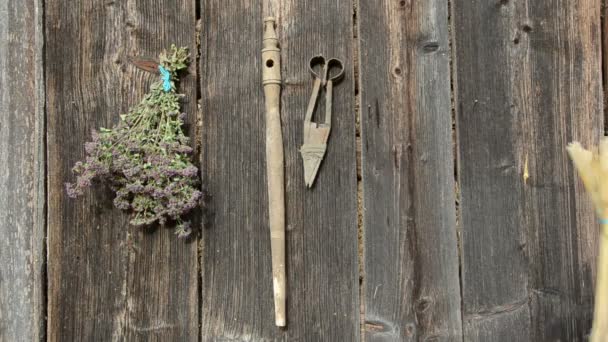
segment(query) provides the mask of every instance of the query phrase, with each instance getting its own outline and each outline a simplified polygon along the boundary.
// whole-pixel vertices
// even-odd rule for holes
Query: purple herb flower
[[[189,178],[196,177],[198,174],[198,168],[193,165],[190,165],[185,168],[181,170],[180,175],[184,177],[191,177]]]
[[[175,232],[178,237],[183,239],[187,238],[191,235],[192,231],[190,222],[183,222],[177,226]]]
[[[73,198],[75,198],[82,194],[82,191],[78,191],[80,190],[75,186],[74,185],[69,183],[65,183],[65,185],[68,197]]]

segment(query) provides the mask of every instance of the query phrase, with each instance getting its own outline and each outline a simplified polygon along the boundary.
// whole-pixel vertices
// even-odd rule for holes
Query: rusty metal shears
[[[332,58],[327,60],[322,56],[315,56],[310,59],[309,65],[309,69],[315,79],[312,94],[307,109],[304,124],[304,135],[303,144],[300,150],[303,160],[305,180],[306,186],[310,188],[313,184],[327,149],[327,144],[331,128],[332,104],[332,98],[333,84],[338,82],[344,77],[344,67],[342,62],[338,59]],[[321,87],[325,89],[326,94],[325,115],[325,119],[323,123],[318,123],[312,122],[312,117],[315,110]]]

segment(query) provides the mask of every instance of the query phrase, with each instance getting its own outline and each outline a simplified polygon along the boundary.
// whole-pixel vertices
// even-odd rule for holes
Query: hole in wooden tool
[[[269,68],[273,67],[274,63],[275,62],[271,59],[270,59],[266,61],[266,66]]]

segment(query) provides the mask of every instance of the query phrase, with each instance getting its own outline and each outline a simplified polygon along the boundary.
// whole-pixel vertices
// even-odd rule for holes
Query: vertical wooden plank
[[[293,324],[288,340],[315,341],[358,341],[360,337],[360,317],[358,264],[357,189],[355,133],[353,38],[353,3],[349,0],[328,1],[322,0],[292,0],[281,2],[279,13],[281,41],[283,45],[284,87],[282,98],[286,153],[288,245],[289,256],[288,271],[290,295],[289,313]],[[303,143],[303,124],[306,108],[312,92],[313,79],[308,70],[309,60],[315,55],[322,55],[328,58],[338,58],[344,62],[345,78],[333,86],[332,126],[326,154],[312,189],[305,188],[303,164],[299,150]],[[321,123],[325,114],[325,93],[321,93],[314,118]]]
[[[44,279],[45,194],[44,177],[45,170],[44,131],[44,86],[42,53],[43,43],[42,20],[42,3],[37,0],[0,0],[0,165],[4,166],[0,177],[0,285],[0,341],[37,341],[44,338],[45,316]]]
[[[262,7],[260,2],[241,1],[231,2],[206,0],[201,2],[203,18],[201,68],[204,128],[202,133],[203,161],[205,168],[205,185],[209,193],[207,225],[203,232],[202,249],[202,341],[261,341],[272,340],[307,341],[359,341],[359,323],[357,249],[356,174],[353,98],[354,90],[352,56],[352,3],[348,1],[300,1],[272,2],[272,10]],[[283,331],[275,327],[272,297],[271,263],[265,172],[264,137],[264,100],[261,78],[262,17],[271,14],[278,18],[278,31],[282,45],[283,85],[281,110],[286,164],[288,306],[287,328]],[[347,77],[334,87],[333,123],[328,152],[313,190],[307,190],[304,184],[302,162],[298,150],[302,143],[304,113],[312,87],[312,79],[307,69],[308,59],[318,53],[346,61]]]
[[[602,12],[601,17],[601,21],[602,53],[601,51],[602,59],[602,74],[603,78],[604,110],[604,135],[608,135],[608,109],[605,104],[608,99],[608,5],[605,0],[601,0]]]
[[[274,314],[271,284],[271,262],[266,200],[264,153],[264,109],[260,55],[262,31],[262,8],[259,2],[242,1],[230,2],[205,0],[200,2],[202,19],[200,72],[203,126],[201,134],[203,185],[208,195],[205,211],[207,215],[201,243],[202,301],[201,325],[202,341],[251,341],[276,338],[282,334],[274,326]]]
[[[48,133],[49,177],[49,340],[54,341],[104,341],[109,340],[198,341],[197,243],[188,244],[176,239],[171,230],[159,229],[150,234],[128,225],[128,217],[112,206],[112,196],[108,189],[98,186],[79,200],[71,200],[66,197],[63,183],[72,179],[70,167],[84,155],[83,143],[90,138],[90,129],[109,126],[118,120],[118,114],[139,102],[157,76],[135,67],[142,58],[156,58],[159,52],[173,44],[188,46],[196,53],[194,0],[171,2],[156,0],[98,1],[81,2],[65,1],[46,1],[47,43],[46,52],[49,125]],[[183,110],[189,114],[189,123],[196,120],[196,67],[194,62],[178,88],[186,95]]]
[[[463,313],[465,340],[477,341],[552,340],[571,341],[583,339],[590,331],[592,312],[595,255],[598,226],[588,200],[576,178],[565,152],[567,142],[578,140],[587,145],[594,143],[603,132],[601,69],[600,1],[507,1],[457,1],[453,3],[456,76],[456,102],[458,118],[459,176],[461,193]]]
[[[427,1],[417,2],[396,0],[380,2],[359,1],[360,39],[360,61],[362,144],[362,168],[364,199],[364,288],[366,341],[462,341],[457,247],[450,88],[448,21],[448,9],[446,1]]]

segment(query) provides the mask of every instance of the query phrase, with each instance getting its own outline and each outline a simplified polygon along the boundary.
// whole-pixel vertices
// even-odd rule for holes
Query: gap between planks
[[[362,169],[362,145],[361,122],[360,112],[361,104],[361,99],[359,94],[360,86],[359,71],[360,73],[360,58],[359,31],[360,29],[358,19],[358,0],[353,0],[352,6],[353,30],[353,61],[354,89],[355,128],[357,183],[357,218],[359,278],[360,322],[360,341],[365,342],[365,330],[366,326],[365,321],[365,287],[364,239],[363,214],[363,192]]]

